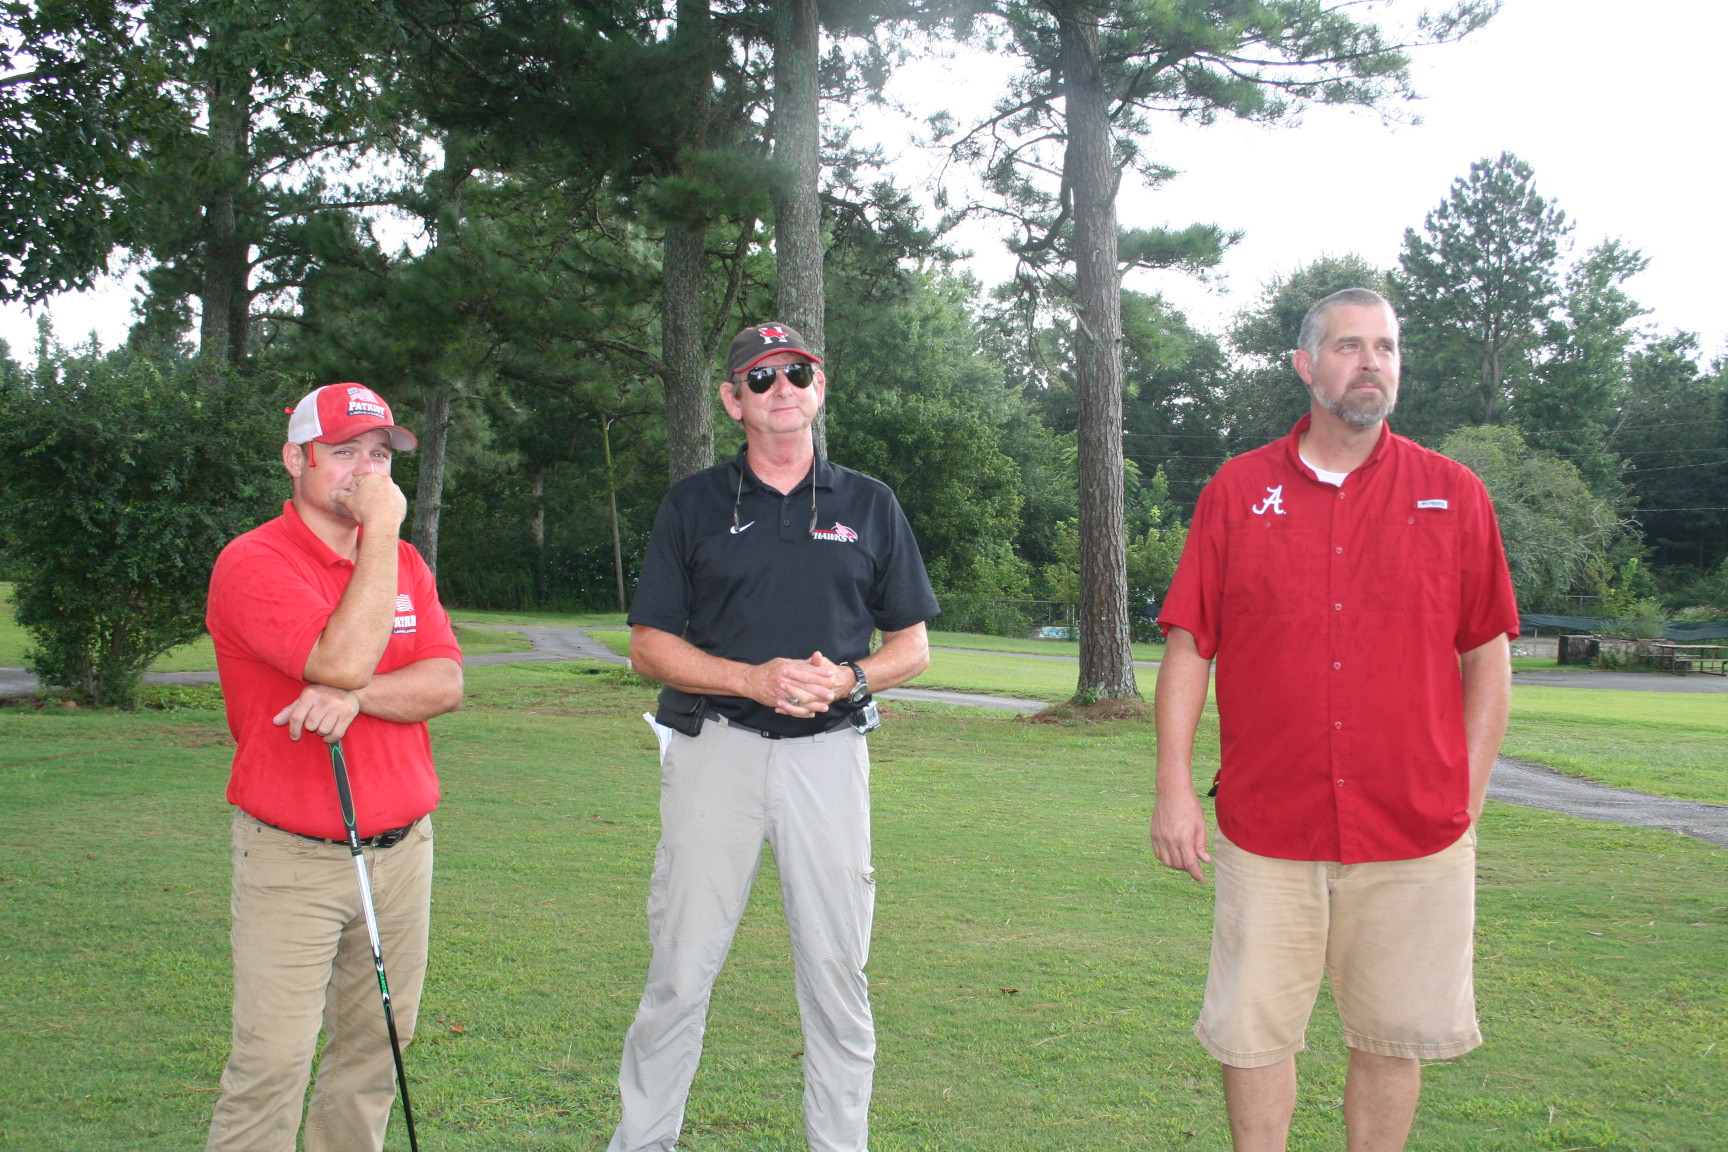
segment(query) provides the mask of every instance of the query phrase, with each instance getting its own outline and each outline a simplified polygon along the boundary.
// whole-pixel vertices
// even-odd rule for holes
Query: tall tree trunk
[[[247,182],[251,94],[249,77],[229,76],[210,82],[208,108],[212,192],[205,206],[203,278],[201,288],[200,354],[213,363],[239,364],[245,355],[249,322],[249,248],[239,227],[237,201]]]
[[[424,418],[419,437],[420,462],[412,526],[411,541],[436,576],[443,487],[445,483],[447,450],[451,408],[451,389],[445,386],[433,386],[426,389],[424,396]]]
[[[551,465],[542,463],[535,468],[531,485],[531,501],[533,509],[530,526],[534,557],[535,591],[538,606],[544,607],[548,598],[547,563],[545,539],[545,479]]]
[[[667,226],[663,252],[661,298],[662,354],[667,427],[668,475],[673,482],[714,463],[711,368],[702,332],[702,283],[706,261],[705,226],[680,221]]]
[[[1137,698],[1128,612],[1124,494],[1122,330],[1117,226],[1115,208],[1118,175],[1110,150],[1107,100],[1100,72],[1097,17],[1079,5],[1062,5],[1057,13],[1062,55],[1067,133],[1064,175],[1071,197],[1075,226],[1076,366],[1079,510],[1081,573],[1079,699]]]
[[[420,465],[410,538],[435,575],[437,568],[442,499],[447,473],[446,461],[452,398],[459,386],[446,378],[427,385],[424,391],[424,420],[419,439]],[[432,185],[439,198],[432,223],[437,248],[460,247],[464,188],[472,170],[464,140],[453,133],[444,138],[444,165]]]
[[[708,221],[705,216],[685,215],[668,223],[664,237],[660,307],[669,477],[674,482],[713,463],[711,355],[703,338],[702,295]],[[707,141],[713,105],[713,22],[708,0],[678,0],[674,42],[678,44],[679,74],[671,80],[684,94],[685,147],[699,148]]]
[[[776,317],[798,329],[818,355],[823,355],[825,340],[825,297],[819,190],[821,158],[818,71],[820,52],[819,0],[781,0],[775,6],[774,103],[773,120],[776,179],[774,186],[776,267]],[[825,412],[815,427],[817,450],[825,454]]]
[[[628,612],[625,585],[615,479],[609,432],[610,418],[602,416],[600,421],[603,438],[604,461],[606,472],[609,519],[618,611],[624,613]]]

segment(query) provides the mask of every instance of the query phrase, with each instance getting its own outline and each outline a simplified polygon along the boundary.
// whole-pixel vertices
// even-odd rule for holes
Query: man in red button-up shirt
[[[1519,625],[1497,524],[1485,488],[1466,468],[1389,431],[1400,369],[1397,317],[1379,294],[1353,288],[1318,301],[1305,319],[1293,366],[1311,392],[1311,410],[1285,438],[1227,462],[1200,496],[1183,557],[1159,618],[1168,639],[1157,686],[1158,776],[1152,839],[1160,862],[1204,880],[1201,862],[1216,864],[1218,909],[1206,999],[1195,1033],[1220,1062],[1236,1152],[1283,1151],[1296,1097],[1295,1059],[1320,981],[1329,973],[1351,1055],[1344,1110],[1351,1152],[1403,1149],[1420,1091],[1420,1060],[1458,1056],[1479,1044],[1471,982],[1475,827],[1509,710],[1509,642]],[[1214,854],[1192,780],[1191,749],[1215,659],[1221,744]]]

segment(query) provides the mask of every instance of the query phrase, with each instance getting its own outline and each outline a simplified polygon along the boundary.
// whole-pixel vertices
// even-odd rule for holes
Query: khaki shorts
[[[1482,1043],[1475,1012],[1472,974],[1476,836],[1473,828],[1451,846],[1426,858],[1347,865],[1266,858],[1247,852],[1218,835],[1214,847],[1216,906],[1209,978],[1196,1036],[1216,1059],[1233,1067],[1254,1068],[1276,1064],[1304,1048],[1304,1033],[1323,977],[1329,975],[1347,1046],[1383,1056],[1441,1059],[1462,1055]]]

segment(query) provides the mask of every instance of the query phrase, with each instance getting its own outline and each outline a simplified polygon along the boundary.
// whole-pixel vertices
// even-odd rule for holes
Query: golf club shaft
[[[328,745],[349,848],[356,865],[363,912],[367,925],[372,955],[381,996],[383,1013],[389,1037],[408,1138],[411,1152],[419,1152],[405,1071],[381,949],[381,944],[368,872],[357,831],[355,809],[342,746],[338,742]]]

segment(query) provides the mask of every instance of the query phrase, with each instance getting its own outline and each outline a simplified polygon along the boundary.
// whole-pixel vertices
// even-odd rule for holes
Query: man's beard
[[[1314,400],[1320,407],[1348,424],[1358,427],[1370,427],[1383,421],[1391,415],[1396,405],[1396,396],[1381,379],[1373,378],[1378,387],[1371,391],[1354,387],[1360,380],[1353,382],[1343,395],[1335,398],[1323,394],[1317,389],[1311,391]]]

